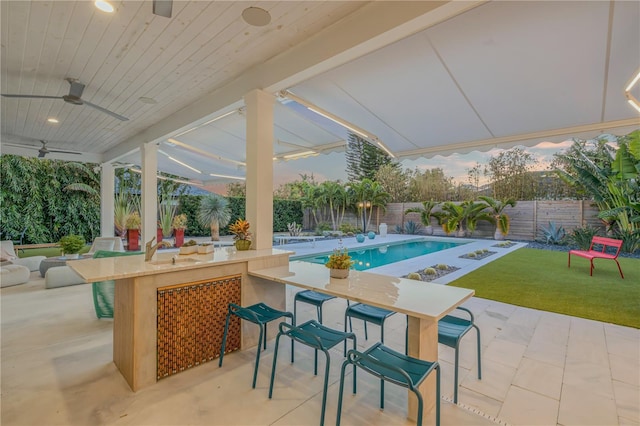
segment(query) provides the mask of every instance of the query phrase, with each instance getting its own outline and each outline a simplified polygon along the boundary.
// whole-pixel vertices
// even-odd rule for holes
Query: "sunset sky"
[[[332,153],[330,154],[283,162],[279,162],[274,165],[274,186],[278,187],[282,183],[298,180],[302,174],[313,174],[317,182],[328,180],[347,180],[345,153]],[[486,165],[491,157],[499,154],[504,149],[493,149],[486,152],[475,151],[467,154],[454,154],[444,157],[439,155],[429,159],[404,160],[400,162],[404,169],[412,169],[417,168],[423,170],[435,168],[442,168],[447,176],[453,177],[456,182],[467,183],[467,170],[479,162],[482,166]],[[538,161],[537,170],[545,170],[553,159],[553,155],[571,146],[571,140],[560,143],[543,142],[534,147],[523,147],[525,151],[531,153]],[[485,183],[482,175],[480,183]]]

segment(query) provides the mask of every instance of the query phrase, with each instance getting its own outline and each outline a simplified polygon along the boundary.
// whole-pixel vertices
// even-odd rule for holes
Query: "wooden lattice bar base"
[[[208,280],[157,288],[157,379],[161,379],[219,357],[227,312],[229,303],[240,304],[241,288],[241,275],[237,275]],[[241,336],[240,319],[233,316],[230,321],[226,349],[227,353],[240,348]]]

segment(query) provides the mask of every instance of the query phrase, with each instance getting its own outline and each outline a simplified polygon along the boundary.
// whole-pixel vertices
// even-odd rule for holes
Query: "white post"
[[[275,96],[261,90],[253,90],[244,96],[246,108],[246,163],[246,214],[253,233],[252,249],[263,249],[272,247],[273,237],[273,142],[274,138],[273,115]]]
[[[101,230],[99,234],[103,237],[114,237],[114,193],[115,185],[114,180],[115,176],[113,164],[109,163],[103,163],[101,166],[100,201],[101,199],[100,226]]]
[[[142,225],[141,250],[144,250],[146,242],[156,236],[157,226],[157,150],[158,148],[156,143],[148,143],[141,146],[142,168],[142,200],[141,204],[142,212],[141,211]]]

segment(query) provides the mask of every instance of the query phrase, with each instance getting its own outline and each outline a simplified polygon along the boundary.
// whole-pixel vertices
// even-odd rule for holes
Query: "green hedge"
[[[92,241],[100,232],[100,210],[99,197],[86,192],[64,190],[66,186],[73,183],[85,184],[99,191],[99,177],[93,170],[93,164],[87,164],[76,167],[65,161],[21,157],[12,155],[1,155],[0,160],[0,228],[2,232],[1,239],[17,239],[26,227],[23,243],[43,243],[59,241],[62,236],[70,234],[82,235],[87,241]]]
[[[273,207],[274,209],[274,221],[273,228],[274,232],[286,232],[288,223],[295,222],[301,225],[303,218],[303,211],[301,201],[274,199]],[[197,212],[201,197],[200,195],[184,195],[180,197],[179,213],[183,213],[187,215],[188,220],[187,227],[187,235],[192,236],[210,236],[210,230],[208,226],[204,227],[197,222]],[[227,197],[231,214],[230,224],[234,222],[238,219],[242,219],[246,218],[246,210],[245,212],[246,200],[244,197]],[[220,235],[229,235],[228,226],[225,226],[220,229]]]

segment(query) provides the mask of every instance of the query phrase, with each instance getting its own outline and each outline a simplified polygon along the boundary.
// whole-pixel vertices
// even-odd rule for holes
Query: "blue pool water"
[[[348,251],[355,263],[353,268],[357,270],[364,270],[428,254],[458,246],[467,243],[459,242],[420,240],[408,242],[365,247],[364,249],[353,248]],[[325,264],[328,260],[330,253],[326,253],[307,257],[295,258],[298,260],[312,263]]]

